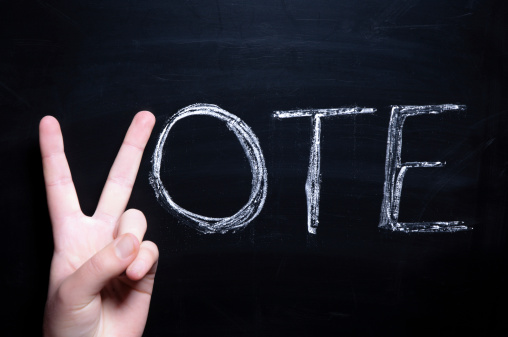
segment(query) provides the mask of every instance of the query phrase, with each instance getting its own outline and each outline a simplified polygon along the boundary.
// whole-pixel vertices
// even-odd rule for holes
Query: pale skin
[[[143,212],[132,209],[125,211],[137,173],[143,152],[155,122],[154,116],[149,111],[142,111],[135,116],[112,167],[94,214],[89,217],[82,213],[64,151],[62,134],[57,120],[49,115],[40,121],[40,144],[49,211],[53,230],[54,250],[50,273],[50,280],[43,327],[44,337],[74,336],[90,336],[126,337],[141,336],[145,326],[152,292],[159,253],[156,245],[152,242],[143,240],[147,225]]]

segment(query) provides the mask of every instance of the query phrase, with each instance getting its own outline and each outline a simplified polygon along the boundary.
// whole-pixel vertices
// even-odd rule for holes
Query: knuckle
[[[126,211],[125,211],[123,215],[123,221],[127,220],[130,226],[132,226],[136,228],[145,232],[147,228],[147,222],[145,217],[143,213],[140,211],[136,209],[130,209]]]
[[[61,176],[47,179],[46,183],[47,187],[53,187],[64,186],[68,185],[73,184],[72,176],[70,174],[66,174]]]
[[[57,304],[62,306],[65,307],[71,307],[73,303],[74,285],[68,280],[66,280],[59,286],[55,293],[54,300]]]
[[[159,256],[159,251],[157,245],[151,241],[144,241],[143,244],[144,247],[148,253],[149,253],[153,260],[158,260]]]
[[[124,212],[125,216],[127,216],[140,219],[145,219],[143,212],[137,209],[132,208],[130,209],[129,209]]]
[[[59,304],[63,304],[64,306],[67,302],[69,297],[69,291],[67,290],[68,286],[66,286],[67,283],[65,282],[60,285],[60,286],[56,291],[55,293],[54,300],[55,301]]]
[[[128,148],[132,149],[137,152],[141,152],[141,154],[144,150],[144,146],[138,145],[140,144],[135,144],[135,143],[130,141],[124,140],[122,144],[123,145],[127,148]]]
[[[129,177],[124,176],[120,175],[111,175],[107,177],[107,182],[112,183],[124,188],[128,189],[132,189],[134,184],[134,181]]]

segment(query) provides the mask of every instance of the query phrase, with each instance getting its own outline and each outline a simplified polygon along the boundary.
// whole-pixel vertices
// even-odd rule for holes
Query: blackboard
[[[3,269],[2,284],[6,336],[29,336],[31,324],[41,324],[52,248],[52,242],[38,147],[38,121],[49,113],[61,121],[68,158],[84,213],[93,212],[112,161],[135,111],[151,110],[158,120],[145,154],[129,206],[144,211],[149,225],[147,237],[158,244],[161,257],[145,336],[408,336],[503,335],[507,299],[507,250],[507,57],[508,7],[505,1],[447,0],[333,1],[329,0],[147,1],[0,1],[0,159]],[[153,155],[166,122],[178,112],[195,104],[212,104],[242,120],[257,137],[266,167],[266,198],[257,216],[244,227],[222,233],[202,233],[158,201],[152,183]],[[189,116],[176,122],[164,144],[160,176],[169,194],[181,207],[207,217],[224,217],[234,214],[248,202],[253,180],[250,163],[239,140],[225,122],[211,116]],[[401,157],[404,162],[447,162],[430,168],[410,168],[404,178],[398,218],[401,222],[458,221],[468,229],[454,232],[407,233],[379,227],[384,192],[388,134],[392,110],[409,106],[441,106],[447,103],[465,108],[408,117],[404,123]],[[312,118],[277,118],[276,111],[369,108],[373,113],[321,117],[320,152],[319,225],[315,234],[308,231],[305,187],[314,132]]]

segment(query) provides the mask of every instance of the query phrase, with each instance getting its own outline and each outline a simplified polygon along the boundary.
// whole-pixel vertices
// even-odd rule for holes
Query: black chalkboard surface
[[[109,169],[134,112],[150,109],[158,120],[144,156],[129,206],[143,211],[149,223],[147,238],[158,243],[161,257],[145,336],[501,336],[506,329],[507,277],[507,173],[508,7],[505,1],[443,0],[335,1],[328,0],[150,1],[0,1],[0,159],[3,270],[2,283],[6,336],[30,336],[32,324],[41,325],[52,247],[52,240],[38,148],[38,122],[47,113],[61,121],[68,159],[83,210],[89,214],[94,210]],[[202,220],[226,218],[238,213],[246,205],[253,206],[234,221]],[[175,120],[176,113],[221,111],[220,115],[194,113]]]

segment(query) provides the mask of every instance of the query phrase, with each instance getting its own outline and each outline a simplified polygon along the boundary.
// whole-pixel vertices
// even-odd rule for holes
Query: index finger
[[[115,224],[124,211],[130,196],[136,177],[144,149],[148,141],[155,122],[155,118],[152,113],[145,111],[140,111],[134,118],[129,128],[116,158],[111,169],[99,201],[97,209],[93,217]]]
[[[39,128],[39,139],[43,165],[43,170],[47,196],[48,206],[53,226],[57,226],[61,218],[76,214],[77,212],[81,212],[78,199],[67,160],[64,151],[63,139],[59,123],[53,116],[46,116],[40,121]]]

